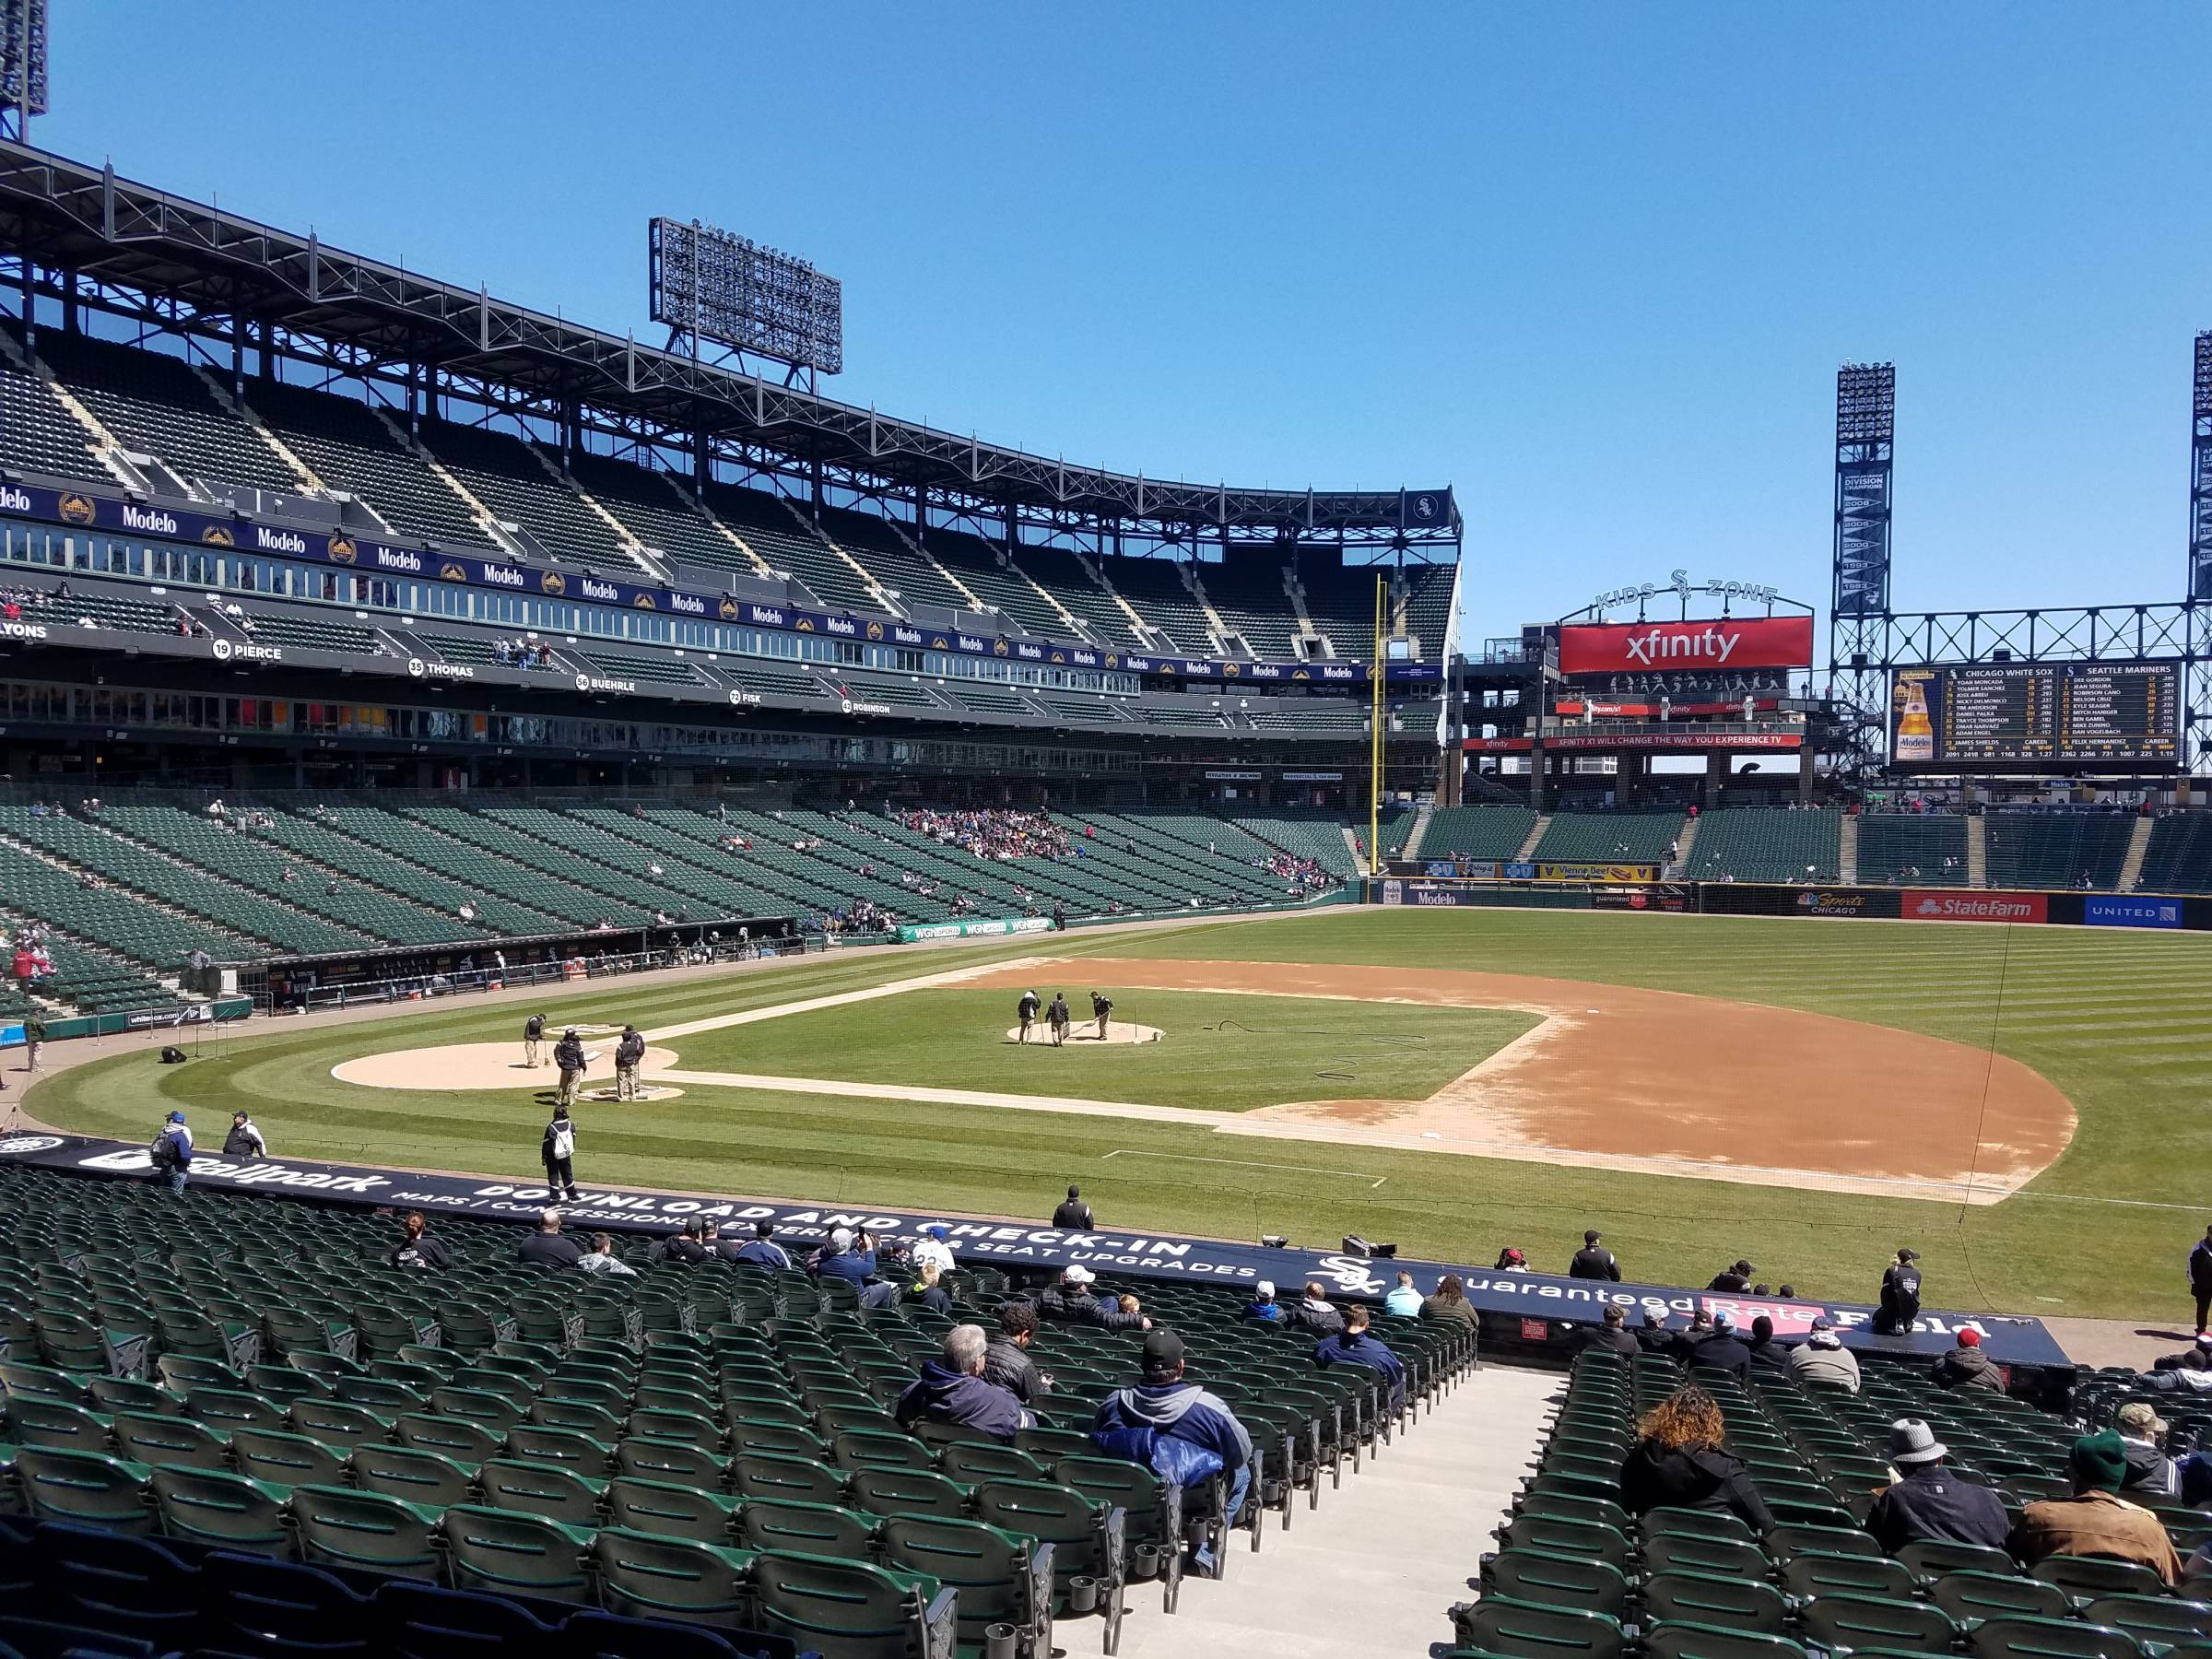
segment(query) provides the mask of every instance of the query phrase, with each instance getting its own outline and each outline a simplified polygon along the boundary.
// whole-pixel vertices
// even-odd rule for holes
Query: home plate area
[[[1106,1033],[1102,1039],[1095,1019],[1071,1025],[1066,1045],[1086,1044],[1093,1046],[1148,1043],[1161,1041],[1164,1033],[1158,1028],[1128,1022],[1109,1021]],[[1029,1038],[1029,1046],[1052,1046],[1050,1029],[1041,1018],[1032,1025]],[[1018,1025],[1006,1029],[1004,1040],[1018,1044],[1021,1040],[1021,1028]]]

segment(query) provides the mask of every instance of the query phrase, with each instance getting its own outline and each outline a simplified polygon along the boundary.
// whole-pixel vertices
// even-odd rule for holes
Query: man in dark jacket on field
[[[1341,1330],[1322,1338],[1314,1349],[1315,1365],[1324,1370],[1337,1364],[1356,1364],[1376,1371],[1382,1377],[1389,1408],[1394,1414],[1403,1410],[1406,1391],[1406,1365],[1389,1347],[1371,1334],[1371,1314],[1365,1304],[1352,1303],[1344,1312]]]
[[[1090,1206],[1081,1200],[1078,1185],[1068,1186],[1066,1199],[1053,1212],[1052,1224],[1054,1228],[1084,1231],[1094,1230],[1095,1225]]]
[[[981,1325],[958,1324],[944,1338],[942,1359],[925,1362],[917,1380],[900,1396],[894,1414],[901,1428],[911,1430],[919,1419],[972,1429],[1008,1443],[1020,1430],[1034,1426],[1035,1419],[1011,1392],[984,1379],[987,1338]]]
[[[575,1104],[579,1086],[587,1064],[582,1043],[576,1030],[571,1027],[555,1045],[554,1057],[559,1072],[558,1100],[561,1105],[571,1107]]]
[[[1224,1401],[1195,1384],[1183,1382],[1184,1352],[1182,1341],[1171,1331],[1159,1330],[1146,1337],[1140,1383],[1111,1394],[1100,1406],[1094,1421],[1093,1439],[1106,1455],[1129,1455],[1124,1446],[1129,1430],[1150,1430],[1154,1436],[1180,1441],[1216,1454],[1230,1482],[1224,1520],[1232,1525],[1248,1494],[1252,1477],[1253,1446],[1249,1434]],[[1203,1547],[1194,1552],[1194,1563],[1201,1572],[1213,1573],[1216,1560]]]
[[[1050,1393],[1051,1376],[1039,1369],[1028,1351],[1040,1326],[1035,1309],[1025,1301],[1010,1300],[999,1308],[1000,1333],[986,1347],[983,1380],[1006,1390],[1026,1406]]]
[[[2195,1307],[2195,1329],[2201,1333],[2212,1325],[2212,1226],[2208,1226],[2205,1238],[2197,1241],[2187,1259],[2190,1286]]]
[[[1922,1276],[1917,1266],[1918,1252],[1900,1247],[1882,1280],[1879,1309],[1870,1324],[1872,1332],[1881,1335],[1909,1335],[1920,1313]]]
[[[1924,1420],[1907,1418],[1892,1423],[1888,1448],[1888,1462],[1900,1472],[1900,1478],[1877,1495],[1865,1527],[1893,1556],[1910,1543],[1927,1541],[1954,1542],[2002,1548],[2006,1541],[2011,1518],[1994,1489],[1959,1478],[1944,1466],[1947,1452]]]
[[[1585,1232],[1583,1248],[1572,1257],[1569,1270],[1569,1277],[1619,1282],[1621,1275],[1618,1262],[1610,1251],[1601,1248],[1601,1232],[1592,1230]]]
[[[1956,1347],[1935,1360],[1931,1374],[1938,1384],[1947,1389],[1979,1388],[2002,1393],[2004,1386],[2003,1376],[1981,1347],[1982,1336],[1979,1331],[1968,1326],[1957,1332]]]

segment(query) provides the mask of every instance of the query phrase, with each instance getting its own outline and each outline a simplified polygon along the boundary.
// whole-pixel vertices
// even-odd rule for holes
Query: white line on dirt
[[[1116,1149],[1102,1155],[1103,1159],[1127,1156],[1236,1167],[1331,1175],[1365,1181],[1369,1172],[1337,1171],[1311,1166],[1284,1164],[1160,1153],[1134,1149]],[[1386,1177],[1371,1180],[1369,1190],[1379,1189],[1387,1181]]]

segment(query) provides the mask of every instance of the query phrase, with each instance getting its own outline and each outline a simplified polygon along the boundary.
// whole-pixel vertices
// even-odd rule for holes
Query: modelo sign
[[[1793,617],[1562,626],[1559,630],[1559,669],[1563,675],[1726,670],[1809,666],[1813,652],[1813,618],[1809,615]]]

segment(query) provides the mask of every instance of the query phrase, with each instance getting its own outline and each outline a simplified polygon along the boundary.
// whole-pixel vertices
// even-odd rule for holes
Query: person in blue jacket
[[[856,1234],[850,1229],[837,1228],[830,1234],[828,1246],[814,1262],[813,1270],[818,1278],[836,1277],[846,1280],[865,1293],[877,1270],[877,1261],[873,1241],[866,1233]]]
[[[1250,1435],[1228,1406],[1218,1395],[1184,1380],[1184,1344],[1171,1330],[1157,1329],[1144,1340],[1140,1383],[1113,1392],[1100,1405],[1094,1420],[1093,1440],[1105,1451],[1126,1456],[1126,1431],[1149,1430],[1156,1438],[1176,1440],[1218,1456],[1230,1483],[1224,1521],[1232,1526],[1248,1495],[1253,1475],[1253,1445]],[[1194,1553],[1194,1564],[1200,1572],[1213,1573],[1216,1564],[1212,1552],[1202,1545]]]
[[[1018,1430],[1035,1426],[1035,1419],[1011,1391],[984,1380],[982,1374],[989,1341],[981,1325],[966,1324],[954,1326],[944,1339],[942,1359],[925,1362],[918,1378],[900,1396],[894,1414],[901,1428],[911,1430],[918,1419],[974,1429],[1001,1441],[1011,1442]]]
[[[1271,1281],[1262,1280],[1257,1284],[1253,1300],[1248,1304],[1243,1316],[1249,1320],[1279,1324],[1284,1321],[1284,1312],[1276,1299],[1277,1295],[1276,1288]]]
[[[1344,1329],[1323,1337],[1314,1349],[1315,1364],[1324,1370],[1336,1363],[1358,1364],[1376,1371],[1383,1378],[1390,1409],[1394,1413],[1404,1406],[1406,1391],[1406,1365],[1384,1344],[1370,1334],[1371,1313],[1365,1303],[1349,1303],[1344,1310]]]

